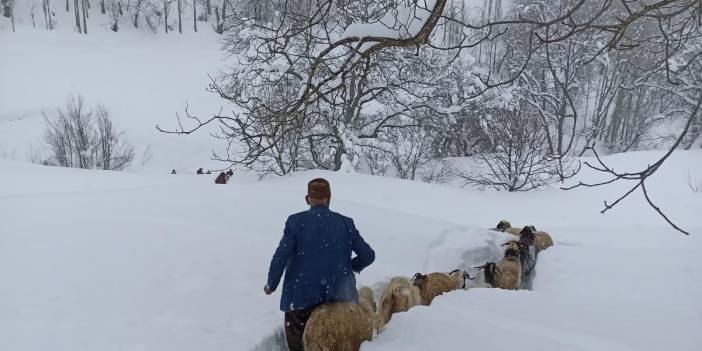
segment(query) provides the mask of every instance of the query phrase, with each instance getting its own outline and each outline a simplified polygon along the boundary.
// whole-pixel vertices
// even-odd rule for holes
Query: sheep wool
[[[497,263],[496,268],[496,288],[516,290],[521,286],[521,265],[518,257],[512,256],[504,258]]]
[[[376,315],[373,307],[375,304],[373,291],[367,287],[362,287],[359,291],[359,302],[345,302],[320,305],[312,313],[308,321],[303,334],[303,343],[305,351],[358,351],[362,343],[373,339],[376,328]]]
[[[412,283],[419,288],[421,300],[421,304],[428,306],[432,303],[433,299],[438,296],[457,289],[461,289],[464,285],[464,276],[462,271],[455,271],[450,274],[448,273],[437,272],[424,275],[417,273]]]
[[[379,331],[390,321],[393,314],[406,311],[413,307],[421,304],[421,298],[419,289],[407,278],[403,277],[394,277],[390,282],[383,292],[379,302],[379,313],[378,311]]]
[[[521,266],[517,253],[515,256],[509,248],[505,251],[510,253],[510,255],[505,257],[497,263],[489,262],[479,268],[484,270],[485,283],[490,284],[492,287],[504,289],[517,290],[521,284]]]

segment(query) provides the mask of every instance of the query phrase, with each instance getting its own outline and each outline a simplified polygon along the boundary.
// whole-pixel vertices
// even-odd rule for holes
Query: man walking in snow
[[[288,348],[292,351],[304,351],[302,339],[304,329],[312,311],[317,305],[335,302],[358,301],[358,297],[354,272],[358,273],[373,262],[375,258],[375,252],[363,239],[356,228],[352,219],[328,210],[331,195],[329,182],[320,177],[309,182],[306,201],[310,206],[309,210],[291,215],[287,220],[282,238],[272,259],[264,292],[269,295],[275,291],[285,270],[285,274],[280,309],[285,312],[285,329]],[[352,251],[357,255],[352,258]]]

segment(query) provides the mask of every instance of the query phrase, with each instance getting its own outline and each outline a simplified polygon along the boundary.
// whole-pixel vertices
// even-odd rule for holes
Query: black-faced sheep
[[[519,228],[515,228],[511,227],[511,224],[506,220],[501,220],[497,225],[495,229],[495,230],[518,236],[519,236],[521,230]]]
[[[413,284],[419,288],[421,300],[422,304],[428,306],[432,303],[433,299],[438,296],[451,291],[465,288],[465,279],[473,279],[467,273],[460,270],[455,270],[450,273],[437,272],[426,275],[419,273],[415,274],[412,280]]]
[[[391,320],[393,314],[406,311],[413,307],[422,304],[419,288],[414,285],[410,280],[404,277],[394,277],[390,282],[383,292],[379,302],[378,311],[379,331]]]
[[[485,282],[496,288],[515,290],[519,289],[521,282],[521,265],[519,259],[519,253],[518,249],[510,248],[505,249],[505,257],[497,263],[489,262],[482,266],[476,268],[484,270]]]
[[[359,302],[343,302],[320,305],[312,313],[306,325],[303,336],[304,350],[309,351],[358,351],[362,342],[372,340],[377,329],[377,318],[374,307],[375,303],[373,291],[367,287],[363,287],[358,291],[359,297]]]

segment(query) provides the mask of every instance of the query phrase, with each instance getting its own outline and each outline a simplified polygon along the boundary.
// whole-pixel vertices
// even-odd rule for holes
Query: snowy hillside
[[[321,175],[330,179],[333,193],[332,208],[355,218],[360,231],[377,252],[377,261],[359,276],[359,283],[379,288],[392,276],[464,268],[495,258],[497,245],[507,236],[486,230],[503,217],[518,225],[532,223],[552,233],[557,245],[541,254],[532,291],[499,291],[491,289],[460,291],[437,299],[431,307],[419,307],[395,318],[376,341],[364,345],[363,350],[447,350],[470,344],[485,350],[505,350],[506,344],[519,342],[524,350],[659,350],[663,348],[696,350],[702,339],[697,331],[702,323],[702,271],[696,257],[701,248],[699,216],[702,198],[688,189],[681,168],[701,173],[700,151],[677,153],[650,185],[663,207],[694,235],[687,237],[673,231],[639,201],[628,201],[606,216],[597,214],[602,201],[623,190],[619,187],[590,191],[545,191],[527,194],[483,193],[372,176],[310,172],[258,182],[256,178],[238,174],[230,185],[215,186],[210,176],[95,172],[46,167],[4,160],[0,162],[0,224],[0,343],[4,350],[248,350],[281,326],[282,314],[277,310],[279,293],[269,298],[262,293],[268,263],[288,214],[304,209],[303,194],[307,179]],[[644,163],[656,153],[639,153],[611,159],[619,168]]]
[[[698,2],[677,0],[652,7],[634,1],[627,16],[616,2],[584,2],[569,11],[546,0],[391,1],[387,2],[195,0],[94,1],[82,25],[90,34],[79,34],[74,15],[61,1],[0,0],[0,351],[275,351],[284,319],[279,307],[280,291],[264,296],[268,266],[288,215],[307,209],[304,199],[307,181],[320,176],[331,181],[331,208],[351,217],[376,254],[376,262],[357,276],[358,284],[373,287],[377,299],[391,277],[461,269],[478,276],[477,282],[396,316],[362,351],[477,350],[559,351],[564,350],[698,351],[702,344],[702,265],[697,261],[702,248],[702,121],[700,117],[702,46]],[[137,155],[125,172],[50,167],[37,164],[52,159],[44,139],[47,120],[73,96],[83,96],[88,107],[103,105]],[[529,290],[510,291],[477,287],[482,277],[475,267],[501,258],[509,235],[489,230],[504,218],[517,227],[531,224],[552,234],[556,244],[540,254]],[[562,192],[558,178],[596,149],[616,172],[640,171],[663,157],[663,150],[685,130],[678,149],[645,183],[649,194],[673,222],[691,233],[688,237],[673,229],[635,192],[602,216],[603,200],[610,204],[636,184],[625,181]],[[233,134],[231,149],[242,152],[229,185],[213,185],[214,175],[194,175],[198,168],[217,170],[233,165],[209,159],[212,153],[230,145],[209,135],[219,130]],[[239,118],[238,123],[208,125],[189,136],[159,133],[156,125],[173,131],[186,111],[205,120],[218,112]],[[604,182],[603,174],[584,168],[564,185]],[[229,101],[206,91],[212,77],[220,77]],[[32,5],[50,7],[51,16],[44,10],[35,29],[29,15]],[[215,11],[193,25],[208,6],[228,8],[226,20]],[[178,35],[175,7],[183,4],[183,33]],[[424,170],[443,185],[397,178],[421,179]],[[606,32],[587,26],[616,19]],[[14,4],[15,32],[8,18],[10,4]],[[98,14],[99,5],[106,4],[107,14]],[[262,177],[263,172],[286,175]]]
[[[110,112],[117,128],[125,130],[127,139],[135,146],[137,157],[130,169],[165,173],[173,169],[191,172],[200,167],[219,169],[222,165],[208,160],[214,143],[206,132],[186,138],[166,135],[155,130],[157,123],[171,128],[176,125],[176,113],[183,114],[187,102],[191,113],[204,115],[218,111],[221,105],[220,99],[204,91],[209,81],[207,73],[216,73],[221,65],[221,54],[218,50],[218,36],[211,31],[172,36],[127,31],[118,33],[102,31],[83,37],[69,31],[32,31],[28,29],[17,33],[0,32],[0,42],[3,63],[0,67],[0,97],[0,158],[28,160],[36,153],[43,152],[42,140],[45,124],[42,111],[50,115],[64,106],[71,95],[82,95],[89,107],[102,103]]]

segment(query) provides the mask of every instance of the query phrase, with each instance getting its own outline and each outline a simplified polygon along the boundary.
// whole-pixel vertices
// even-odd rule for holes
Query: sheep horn
[[[468,273],[464,271],[463,273],[464,275],[464,279],[473,280],[474,280],[478,277],[471,277]]]
[[[490,263],[487,263],[481,266],[473,267],[476,269],[480,269],[478,270],[485,269],[488,265]]]

